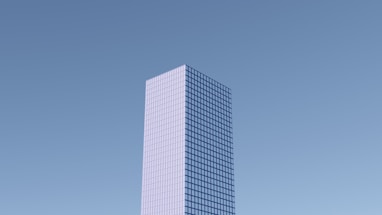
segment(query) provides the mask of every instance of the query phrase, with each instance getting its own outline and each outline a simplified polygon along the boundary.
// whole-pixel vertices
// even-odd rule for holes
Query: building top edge
[[[227,91],[231,92],[231,88],[217,80],[207,75],[192,67],[186,64],[185,63],[186,68],[186,72],[188,71],[195,72],[201,75],[202,76],[206,77],[206,78],[211,80],[217,83],[222,86],[224,86],[227,90]]]
[[[182,72],[186,71],[187,64],[186,66],[186,64],[182,64],[184,65],[181,65],[175,68],[160,74],[150,78],[146,80],[146,83],[150,82],[155,79],[159,77],[167,74],[171,72],[176,72],[174,71]]]
[[[221,82],[216,80],[194,68],[187,64],[183,64],[179,66],[166,72],[160,74],[146,80],[146,83],[148,83],[155,79],[156,78],[160,77],[160,76],[168,74],[168,73],[177,71],[180,72],[186,72],[184,73],[191,72],[195,72],[205,77],[218,83],[223,86],[227,89],[227,91],[231,92],[231,88],[226,85],[221,83]]]

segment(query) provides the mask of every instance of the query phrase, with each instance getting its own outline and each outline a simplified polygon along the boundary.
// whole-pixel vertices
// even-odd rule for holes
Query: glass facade
[[[232,111],[231,90],[227,87],[186,65],[185,65],[146,81],[145,127],[144,142],[144,153],[141,215],[185,215],[235,215],[234,189],[232,122]]]
[[[234,189],[233,166],[232,116],[231,95],[230,89],[197,71],[190,67],[186,67],[186,72],[186,214],[220,214],[229,215],[234,214]]]

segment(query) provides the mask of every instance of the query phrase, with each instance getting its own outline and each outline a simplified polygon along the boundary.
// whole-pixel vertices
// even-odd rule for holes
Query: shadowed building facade
[[[143,166],[141,210],[141,215],[235,215],[233,150],[232,127],[232,112],[231,89],[201,73],[187,65],[183,65],[146,81]]]

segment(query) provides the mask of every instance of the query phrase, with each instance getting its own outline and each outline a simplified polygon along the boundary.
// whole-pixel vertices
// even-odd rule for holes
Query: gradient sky
[[[382,1],[354,1],[350,0],[294,1],[119,1],[15,1],[1,0],[0,5],[0,215],[136,215],[140,213],[140,197],[143,142],[144,94],[145,80],[186,63],[233,89],[236,200],[237,215],[382,215]]]

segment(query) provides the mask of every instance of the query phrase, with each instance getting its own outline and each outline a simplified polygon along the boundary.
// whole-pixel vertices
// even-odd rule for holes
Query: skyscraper
[[[144,148],[143,169],[141,215],[235,215],[234,194],[233,150],[232,129],[232,112],[231,89],[201,73],[187,65],[183,65],[146,81],[145,117],[144,128]]]

